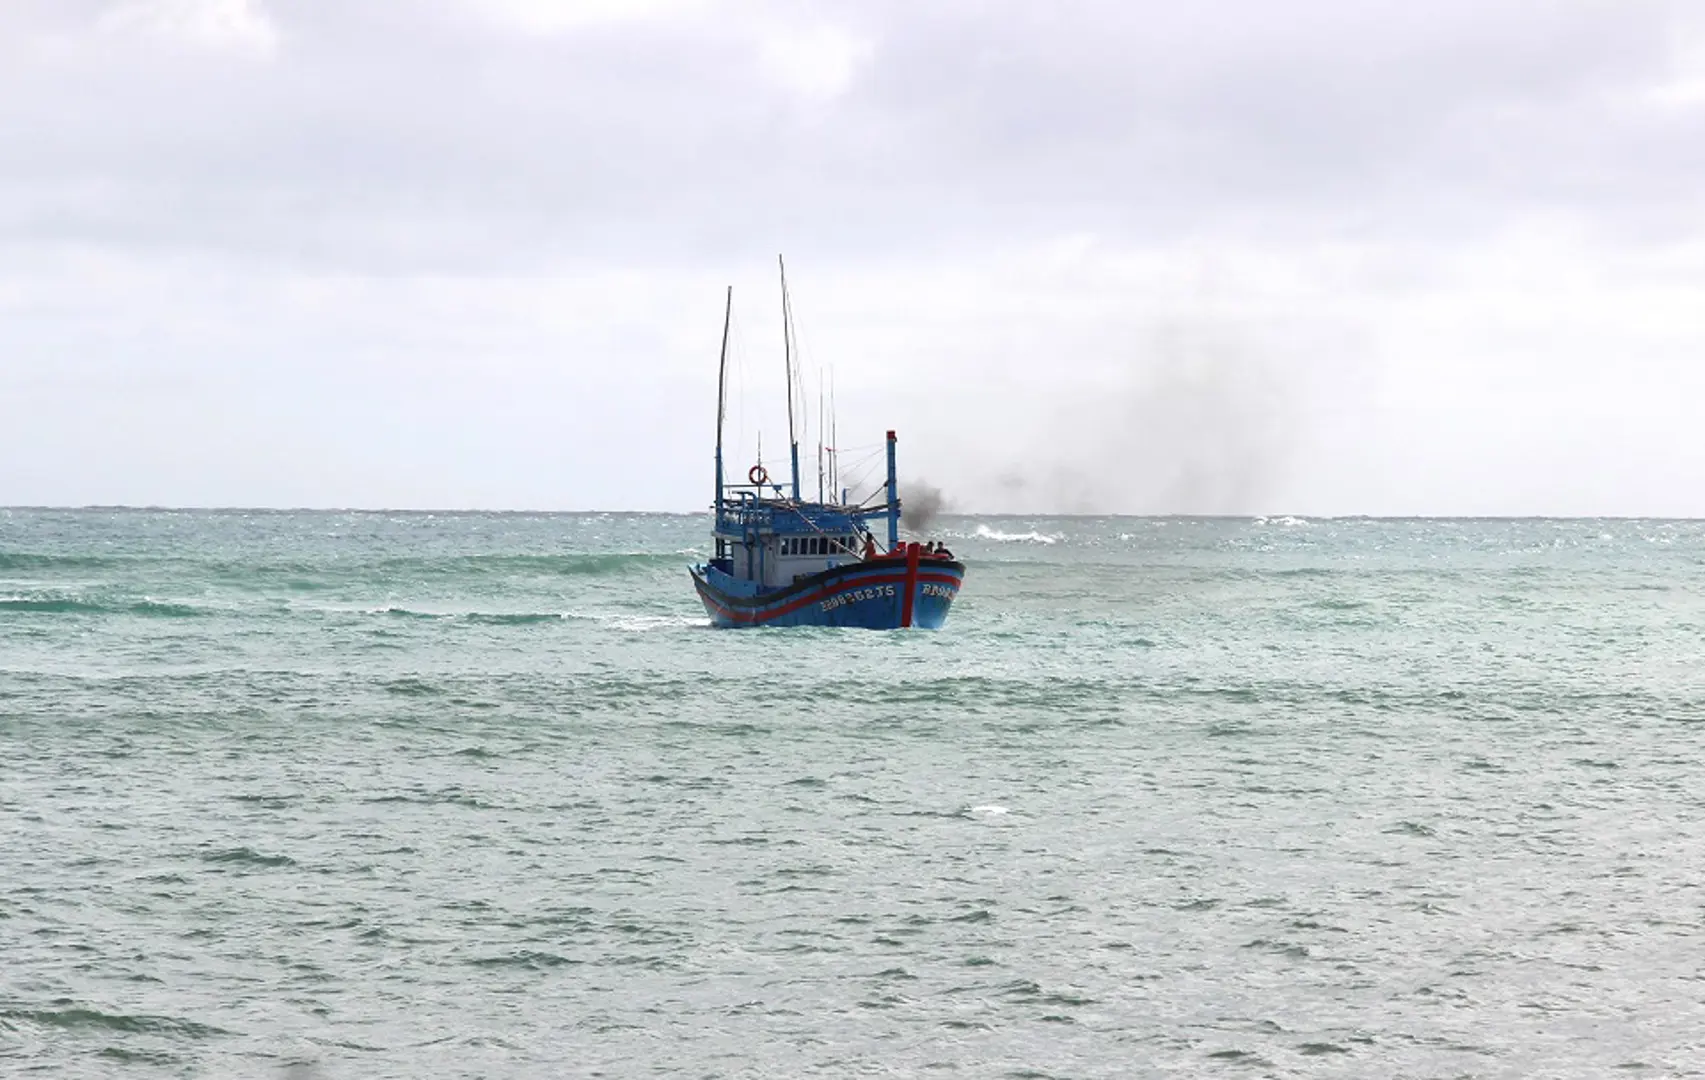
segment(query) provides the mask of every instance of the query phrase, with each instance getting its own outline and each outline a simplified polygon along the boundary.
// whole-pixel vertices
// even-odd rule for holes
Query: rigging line
[[[724,427],[726,412],[726,383],[729,329],[732,310],[732,285],[727,288],[725,304],[725,315],[720,348],[718,375],[716,423],[715,478],[716,487],[714,512],[720,518],[724,493]],[[722,555],[723,543],[719,538],[716,543],[718,558]]]
[[[746,350],[744,333],[738,315],[731,317],[730,355],[734,362],[736,434],[735,445],[737,453],[745,450],[744,438],[748,429],[745,422],[748,391],[745,367]]]
[[[853,461],[841,470],[857,479],[863,479],[864,475],[876,467],[876,463],[867,457],[861,461]]]
[[[875,498],[880,493],[884,491],[886,485],[885,482],[878,482],[871,487],[870,493],[866,495],[860,500],[859,505],[863,505],[865,501]],[[881,505],[885,505],[886,500],[884,498]]]
[[[852,479],[846,486],[851,487],[856,487],[861,485],[873,469],[878,466],[878,462],[870,460],[854,462],[847,470]]]
[[[807,358],[805,348],[801,341],[795,307],[790,286],[786,284],[785,273],[783,268],[783,282],[787,341],[792,357],[790,394],[796,395],[800,412],[800,432],[798,441],[809,444],[811,428],[807,394],[804,385],[804,372]],[[781,258],[778,254],[778,266]],[[821,430],[817,435],[821,439]]]
[[[871,472],[878,467],[879,463],[872,460],[855,462],[845,470],[850,479],[843,486],[853,490],[859,487],[868,479]]]

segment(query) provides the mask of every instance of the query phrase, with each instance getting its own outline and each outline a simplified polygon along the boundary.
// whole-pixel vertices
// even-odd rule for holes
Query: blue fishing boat
[[[773,483],[761,461],[748,471],[745,484],[725,483],[723,449],[729,329],[733,289],[728,290],[719,367],[713,537],[714,557],[690,570],[693,583],[714,625],[721,627],[774,626],[827,626],[884,629],[941,627],[964,579],[964,566],[943,549],[899,541],[901,506],[896,479],[896,433],[886,432],[886,482],[878,497],[855,504],[843,488],[838,502],[825,500],[820,480],[818,502],[801,498],[799,448],[794,425],[794,337],[784,267],[781,265],[784,337],[789,397],[790,484]],[[885,520],[887,542],[881,545],[868,524]]]

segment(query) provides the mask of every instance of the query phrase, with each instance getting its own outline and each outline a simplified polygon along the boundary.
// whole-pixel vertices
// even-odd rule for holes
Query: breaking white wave
[[[564,613],[563,618],[598,623],[618,630],[642,632],[707,625],[707,619],[703,614],[681,615],[641,614],[637,613],[589,610],[572,610]]]
[[[1050,545],[1057,543],[1061,537],[1044,534],[1034,531],[1023,533],[1008,533],[992,529],[985,524],[979,524],[975,533],[975,538],[999,542],[1011,543],[1015,542],[1034,543]]]

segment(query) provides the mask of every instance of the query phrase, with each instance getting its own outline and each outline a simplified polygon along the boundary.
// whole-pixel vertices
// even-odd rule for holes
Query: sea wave
[[[521,626],[569,622],[589,622],[607,625],[617,629],[641,631],[703,625],[707,622],[702,615],[670,615],[615,611],[580,610],[496,612],[492,611],[448,611],[391,605],[365,608],[328,608],[308,609],[344,614],[352,614],[431,622],[460,622],[474,625],[497,626]]]
[[[162,1034],[202,1038],[229,1035],[227,1030],[177,1017],[108,1013],[97,1009],[73,1006],[55,1009],[0,1009],[0,1019],[16,1020],[63,1030],[93,1029],[132,1034]]]
[[[703,557],[704,552],[689,548],[672,552],[637,551],[548,554],[486,554],[408,555],[378,558],[335,556],[292,560],[188,557],[174,554],[141,555],[124,558],[0,551],[0,574],[10,572],[22,575],[11,584],[27,586],[48,575],[62,588],[70,571],[115,570],[160,575],[175,580],[211,581],[225,587],[318,591],[352,581],[583,577],[611,577],[663,569],[674,570]]]
[[[59,555],[25,552],[0,552],[0,571],[11,570],[52,570],[102,568],[115,565],[116,560],[107,557],[78,555]]]
[[[93,614],[100,615],[123,614],[151,617],[177,618],[198,617],[215,613],[210,609],[181,603],[161,601],[151,599],[104,601],[50,595],[0,596],[0,612],[18,612],[52,614]]]
[[[392,574],[431,576],[611,576],[658,568],[677,568],[682,564],[683,554],[630,551],[624,552],[558,554],[491,554],[438,557],[410,557],[386,559],[375,564],[379,570]]]

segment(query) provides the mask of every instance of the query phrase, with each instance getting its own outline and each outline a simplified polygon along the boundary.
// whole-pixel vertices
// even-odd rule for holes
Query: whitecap
[[[571,610],[563,613],[565,619],[597,623],[619,630],[637,632],[645,632],[686,627],[701,627],[707,623],[703,615],[679,615],[643,614],[627,612]]]
[[[1008,533],[992,529],[985,524],[979,524],[975,534],[976,538],[1000,542],[1026,542],[1052,545],[1061,538],[1033,531],[1025,533]]]

